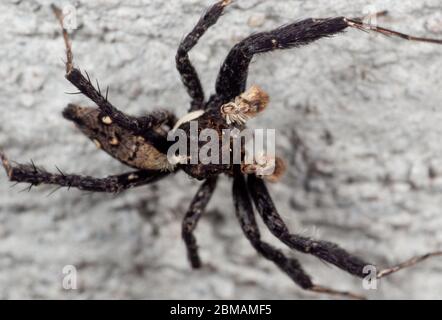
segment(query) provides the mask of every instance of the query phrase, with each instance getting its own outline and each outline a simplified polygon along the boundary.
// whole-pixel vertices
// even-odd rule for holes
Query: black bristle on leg
[[[109,116],[112,120],[114,122],[123,128],[129,130],[135,134],[141,135],[154,128],[175,118],[170,112],[161,110],[146,116],[136,117],[128,115],[120,111],[111,104],[106,97],[101,94],[83,75],[80,70],[73,68],[65,77],[83,94],[92,100],[99,108],[103,115]]]

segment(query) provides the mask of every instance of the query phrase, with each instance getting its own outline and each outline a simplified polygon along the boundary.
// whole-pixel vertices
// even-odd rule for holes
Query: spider
[[[196,269],[202,266],[194,231],[216,187],[219,175],[225,174],[233,180],[233,199],[237,217],[244,234],[258,253],[272,262],[291,278],[295,284],[306,290],[351,298],[365,298],[359,294],[338,290],[315,284],[295,258],[286,256],[278,249],[262,240],[255,216],[256,210],[272,234],[291,249],[314,256],[360,278],[366,277],[365,267],[371,264],[328,241],[317,240],[291,233],[280,216],[270,196],[265,180],[277,180],[284,168],[283,162],[275,158],[274,171],[271,176],[261,176],[258,171],[268,163],[234,164],[172,163],[166,155],[172,143],[166,138],[170,131],[178,128],[189,133],[191,120],[196,121],[201,129],[210,128],[220,133],[223,129],[244,128],[247,120],[262,112],[268,104],[269,96],[257,86],[246,87],[249,64],[257,54],[307,45],[319,39],[334,36],[350,27],[413,41],[442,44],[442,40],[411,36],[388,29],[364,23],[362,18],[337,17],[322,19],[308,19],[285,25],[270,31],[257,33],[245,38],[233,47],[221,67],[216,82],[216,92],[206,101],[200,80],[188,54],[207,30],[217,22],[231,1],[223,0],[215,3],[205,12],[193,29],[180,43],[176,56],[176,65],[184,85],[191,99],[189,114],[179,120],[170,112],[160,110],[141,117],[130,116],[118,110],[108,101],[108,91],[102,92],[98,83],[94,86],[87,72],[83,73],[74,66],[71,44],[68,33],[64,26],[64,18],[62,10],[52,4],[52,9],[61,26],[66,52],[66,79],[84,95],[94,102],[98,107],[86,107],[70,104],[63,110],[63,116],[72,122],[102,150],[121,162],[137,170],[131,172],[100,178],[65,173],[58,169],[58,174],[48,172],[34,164],[11,164],[4,153],[0,151],[1,160],[9,179],[18,183],[29,183],[30,187],[42,184],[49,184],[94,192],[116,193],[155,182],[180,170],[203,182],[191,203],[182,223],[182,235],[191,267]],[[375,278],[381,278],[434,256],[442,255],[442,252],[434,252],[418,256],[390,268],[382,269],[375,274]]]

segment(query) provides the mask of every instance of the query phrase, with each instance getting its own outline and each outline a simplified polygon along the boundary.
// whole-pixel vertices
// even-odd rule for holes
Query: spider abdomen
[[[141,135],[134,135],[127,130],[114,123],[109,117],[103,116],[97,108],[86,107],[70,104],[63,112],[63,116],[67,119],[73,121],[80,130],[96,144],[97,148],[101,149],[119,161],[131,167],[144,170],[170,170],[170,165],[165,154],[160,152]]]

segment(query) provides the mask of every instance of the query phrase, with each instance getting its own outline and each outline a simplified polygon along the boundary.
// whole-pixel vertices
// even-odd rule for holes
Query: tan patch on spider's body
[[[225,121],[229,124],[235,123],[239,125],[244,125],[248,120],[257,116],[257,115],[265,110],[269,102],[269,95],[257,85],[253,85],[246,91],[239,96],[235,98],[235,100],[226,104],[222,105],[220,109],[222,116],[227,120]]]
[[[98,148],[103,150],[113,157],[125,164],[134,168],[148,170],[169,170],[170,166],[166,155],[160,152],[142,137],[133,135],[128,131],[113,123],[110,118],[100,116],[100,112],[95,108],[82,107],[74,105],[69,105],[64,112],[65,117],[74,122],[81,131],[93,141]]]
[[[101,118],[102,123],[108,125],[112,124],[112,120],[109,116],[105,116]]]

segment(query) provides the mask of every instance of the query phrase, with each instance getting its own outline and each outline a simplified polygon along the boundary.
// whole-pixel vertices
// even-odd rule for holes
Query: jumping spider
[[[262,241],[255,217],[256,208],[270,232],[291,249],[314,256],[360,278],[365,278],[364,267],[371,264],[349,253],[334,243],[309,238],[290,233],[277,211],[266,186],[264,179],[276,180],[281,173],[283,166],[281,161],[276,161],[275,173],[267,178],[258,175],[259,164],[233,164],[229,165],[180,163],[172,165],[166,155],[171,143],[166,138],[168,131],[179,128],[189,133],[189,120],[198,121],[199,128],[211,128],[220,133],[224,129],[235,128],[245,128],[246,121],[264,110],[270,97],[256,85],[246,91],[246,84],[249,65],[254,55],[281,49],[289,49],[309,44],[317,40],[339,34],[349,27],[410,40],[441,44],[441,40],[415,37],[372,25],[365,24],[361,18],[340,17],[321,19],[308,19],[280,27],[268,32],[256,33],[244,39],[234,46],[221,67],[216,83],[216,93],[206,100],[196,71],[189,59],[188,53],[208,29],[215,24],[231,1],[225,0],[216,3],[207,10],[190,33],[180,43],[176,57],[176,65],[191,100],[190,114],[179,120],[170,112],[158,111],[142,117],[129,116],[115,108],[108,100],[107,92],[103,95],[98,84],[95,88],[87,73],[83,73],[73,65],[73,56],[70,39],[63,23],[64,17],[62,11],[53,4],[52,9],[61,26],[66,48],[66,78],[84,95],[92,100],[99,108],[82,107],[70,103],[63,112],[63,116],[72,122],[102,150],[123,163],[138,170],[132,172],[102,178],[65,174],[60,169],[58,174],[50,173],[34,165],[11,165],[4,153],[0,152],[3,165],[10,180],[34,185],[49,184],[95,192],[117,193],[127,189],[144,185],[157,181],[181,169],[191,177],[204,181],[192,202],[182,224],[182,237],[185,243],[190,264],[194,268],[200,268],[202,264],[199,257],[197,243],[193,233],[216,187],[218,176],[223,173],[233,178],[233,197],[237,217],[244,233],[255,249],[264,257],[273,262],[299,286],[306,290],[362,299],[361,295],[336,290],[315,284],[296,259],[287,257],[272,245]],[[391,268],[383,269],[376,274],[378,279],[433,256],[441,255],[442,252],[433,252],[407,261]]]

